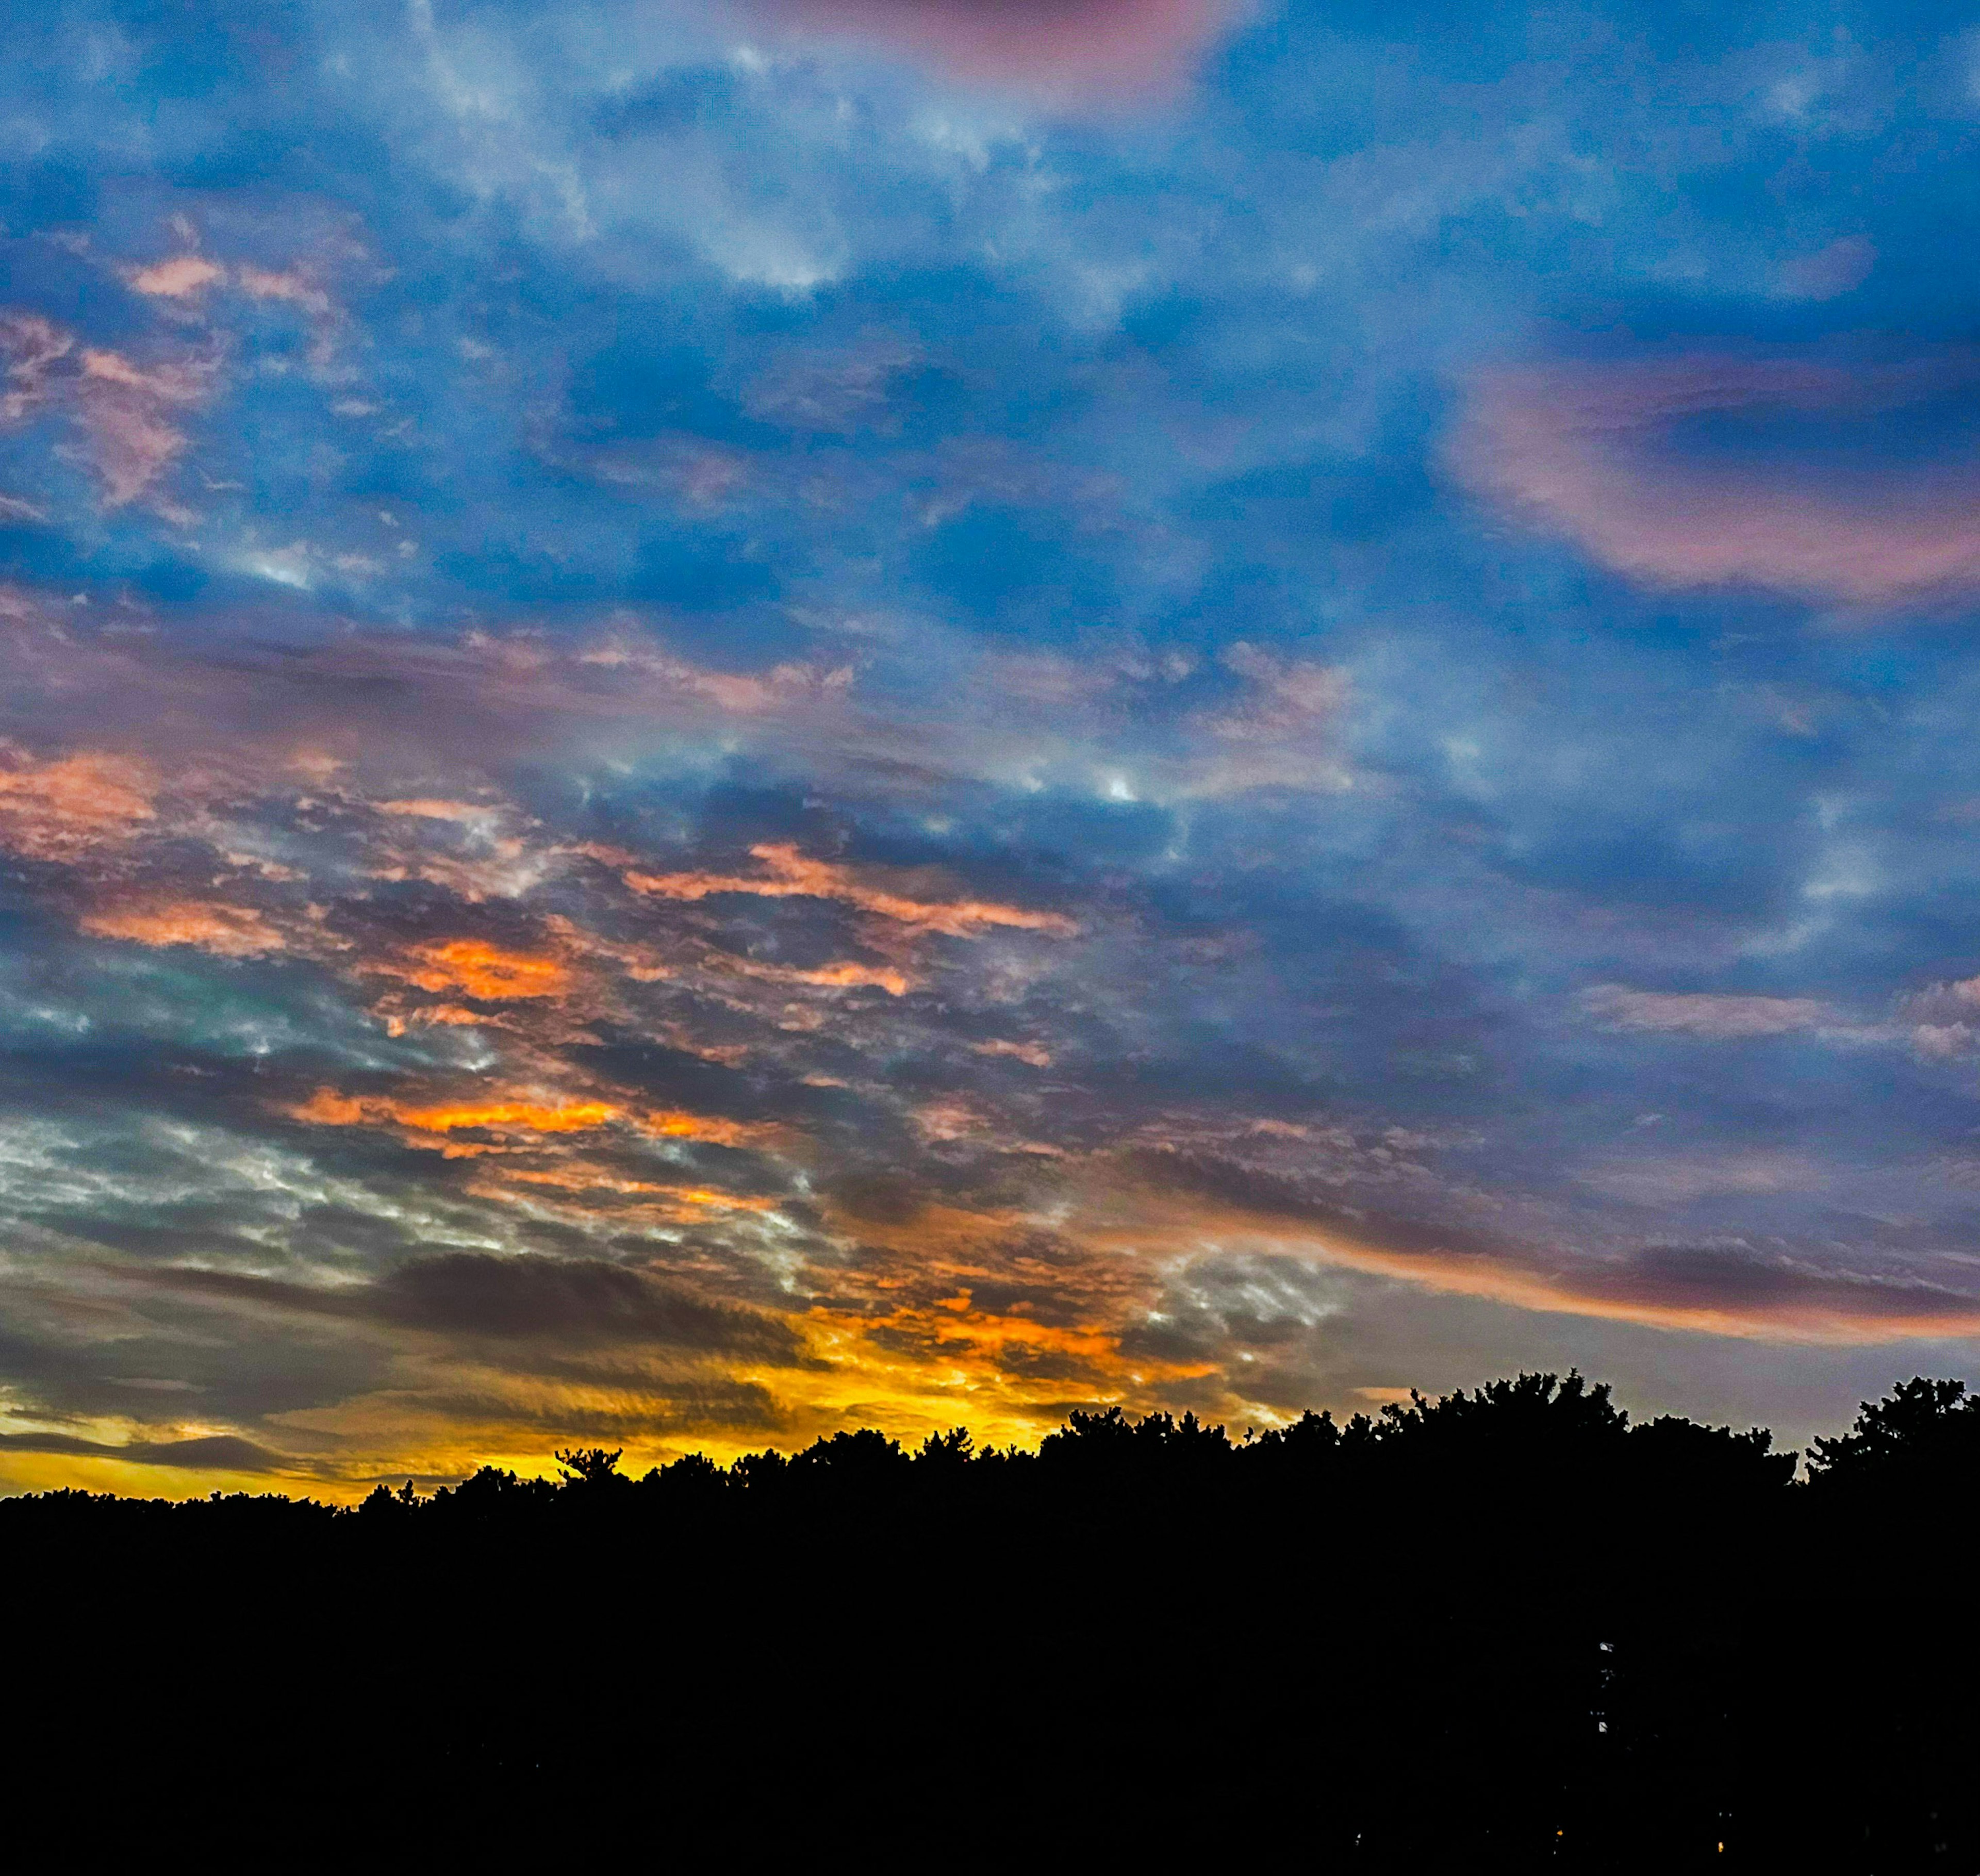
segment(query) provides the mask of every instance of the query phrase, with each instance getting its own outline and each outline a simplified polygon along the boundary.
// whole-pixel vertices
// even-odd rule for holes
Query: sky
[[[602,1443],[636,1466],[874,1426],[1032,1444],[1076,1405],[1194,1412],[1239,1429],[1577,1365],[1640,1415],[1678,1412],[1806,1440],[1908,1374],[1975,1375],[1980,1162],[1980,12],[1929,5],[1322,5],[1315,0],[410,0],[410,5],[50,4],[18,9],[0,78],[0,1489],[361,1491]]]

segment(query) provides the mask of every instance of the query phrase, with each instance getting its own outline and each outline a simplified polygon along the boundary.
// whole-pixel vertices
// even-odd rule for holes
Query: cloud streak
[[[1835,1014],[1819,1000],[1714,993],[1643,991],[1615,984],[1594,986],[1582,993],[1582,1005],[1596,1020],[1620,1029],[1685,1035],[1713,1040],[1739,1039],[1806,1032],[1835,1022]]]
[[[764,870],[756,876],[691,872],[659,875],[629,870],[624,876],[628,886],[641,894],[690,901],[722,895],[836,900],[916,933],[968,938],[996,928],[1032,931],[1061,938],[1077,935],[1078,924],[1062,914],[974,899],[934,900],[915,897],[858,876],[855,869],[802,853],[794,845],[769,842],[750,849]]]
[[[1653,1245],[1603,1257],[1581,1257],[1478,1231],[1394,1219],[1385,1231],[1333,1204],[1302,1199],[1272,1182],[1214,1163],[1140,1159],[1134,1163],[1140,1178],[1120,1189],[1108,1222],[1095,1222],[1095,1241],[1141,1249],[1250,1242],[1300,1250],[1330,1262],[1440,1292],[1536,1311],[1672,1330],[1772,1342],[1870,1345],[1916,1338],[1966,1337],[1980,1332],[1980,1295],[1914,1276],[1872,1276],[1826,1267],[1813,1256],[1759,1251],[1744,1243],[1688,1248]],[[1771,1189],[1782,1182],[1782,1169],[1776,1164],[1743,1176],[1729,1169],[1691,1183],[1690,1190]],[[1679,1196],[1668,1181],[1663,1197]]]
[[[1862,424],[1892,411],[1969,394],[1976,367],[1966,354],[1951,354],[1892,364],[1842,365],[1799,358],[1700,355],[1612,365],[1564,364],[1501,368],[1477,378],[1450,445],[1450,460],[1465,484],[1622,574],[1653,585],[1681,587],[1749,585],[1818,601],[1867,607],[1923,605],[1972,591],[1980,584],[1980,524],[1974,521],[1980,465],[1970,454],[1919,467],[1886,462],[1869,474],[1836,474],[1784,447],[1759,462],[1718,460],[1683,437],[1704,420],[1802,419]]]
[[[849,38],[898,50],[964,81],[1017,88],[1063,101],[1111,101],[1172,92],[1187,79],[1197,58],[1231,22],[1236,8],[1227,0],[759,0],[752,10],[757,19],[812,35]]]

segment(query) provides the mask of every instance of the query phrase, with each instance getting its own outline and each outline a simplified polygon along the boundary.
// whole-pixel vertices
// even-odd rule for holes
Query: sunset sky
[[[337,1497],[602,1442],[637,1466],[870,1425],[1031,1443],[1077,1405],[1193,1409],[1238,1429],[1578,1363],[1632,1409],[1771,1425],[1797,1442],[1912,1372],[1972,1375],[1980,1298],[1980,26],[1927,5],[1331,5],[1299,0],[778,0],[119,6],[16,8],[0,73],[0,1488],[279,1489]]]

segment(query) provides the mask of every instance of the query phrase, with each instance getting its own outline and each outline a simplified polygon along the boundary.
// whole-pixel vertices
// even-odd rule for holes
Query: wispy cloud
[[[1844,424],[1966,394],[1975,379],[1975,361],[1961,352],[1888,364],[1839,364],[1809,358],[1700,355],[1612,365],[1563,364],[1494,370],[1476,378],[1450,457],[1464,481],[1623,574],[1661,586],[1747,584],[1814,599],[1860,605],[1911,605],[1970,591],[1980,584],[1980,526],[1973,521],[1980,460],[1965,453],[1941,462],[1886,461],[1872,472],[1825,468],[1816,458],[1798,457],[1791,437],[1761,456],[1717,454],[1685,439],[1687,424],[1786,417]]]
[[[919,932],[961,937],[975,936],[992,927],[1029,930],[1058,936],[1076,936],[1078,923],[1064,914],[971,898],[922,898],[861,873],[859,869],[803,854],[792,844],[767,842],[750,850],[763,870],[752,876],[700,871],[661,874],[628,870],[625,881],[636,893],[688,901],[729,893],[774,899],[794,897],[839,900],[860,911]]]
[[[755,0],[754,11],[760,19],[896,48],[964,80],[1015,86],[1068,101],[1117,98],[1172,90],[1188,75],[1194,58],[1233,19],[1236,8],[1226,0],[1032,0],[1015,6],[991,0],[937,0],[925,5],[910,0]]]
[[[1835,1020],[1834,1013],[1819,1000],[1716,993],[1644,991],[1613,984],[1594,986],[1582,993],[1582,1006],[1597,1020],[1621,1029],[1674,1033],[1711,1039],[1733,1039],[1784,1035],[1817,1029]]]
[[[38,314],[0,314],[0,351],[6,355],[8,389],[0,401],[0,422],[21,422],[45,411],[65,414],[81,433],[82,454],[97,473],[105,504],[113,510],[151,496],[172,519],[182,518],[187,511],[158,491],[159,484],[188,447],[184,418],[211,397],[218,370],[217,355],[180,350],[144,363],[109,347],[89,345]]]

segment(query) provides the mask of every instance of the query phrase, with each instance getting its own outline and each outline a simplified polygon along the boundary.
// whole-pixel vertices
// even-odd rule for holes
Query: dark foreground
[[[1669,1419],[1630,1427],[1600,1389],[1536,1376],[1340,1428],[1323,1418],[1241,1445],[1192,1422],[1078,1415],[1037,1455],[980,1454],[956,1436],[909,1456],[872,1432],[719,1469],[691,1459],[632,1482],[603,1454],[570,1455],[560,1487],[490,1471],[424,1498],[379,1492],[354,1512],[268,1497],[171,1505],[65,1493],[0,1502],[9,1821],[66,1820],[79,1860],[124,1834],[274,1868],[347,1858],[551,1868],[745,1864],[773,1855],[929,1868],[1181,1861],[1325,1871],[1980,1871],[1980,1675],[1975,1546],[1980,1411],[1953,1382],[1910,1382],[1812,1455],[1808,1483],[1768,1439]]]

